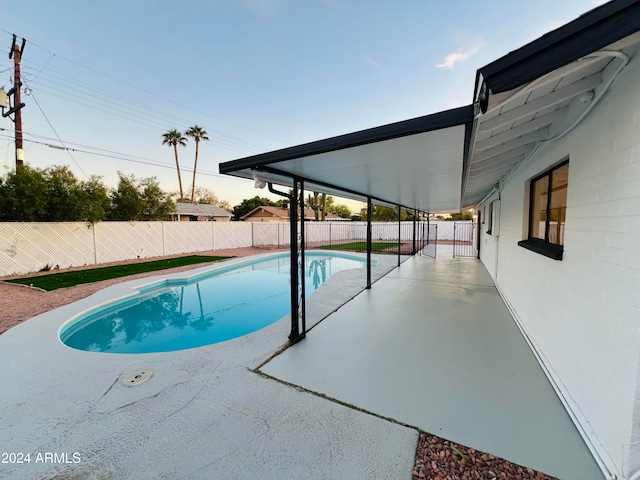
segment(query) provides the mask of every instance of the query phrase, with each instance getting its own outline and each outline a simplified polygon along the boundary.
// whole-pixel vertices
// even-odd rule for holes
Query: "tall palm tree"
[[[193,177],[191,193],[191,202],[194,203],[195,193],[195,187],[196,173],[198,160],[199,142],[202,140],[209,141],[209,136],[208,138],[207,133],[201,126],[195,125],[185,132],[185,135],[194,139],[196,147],[195,152],[195,157],[193,173]]]
[[[162,145],[169,145],[173,146],[175,158],[178,177],[180,193],[180,201],[184,200],[183,199],[183,191],[180,168],[178,158],[178,154],[177,145],[186,146],[187,139],[183,136],[181,132],[176,129],[172,129],[163,134],[162,134],[163,140]]]

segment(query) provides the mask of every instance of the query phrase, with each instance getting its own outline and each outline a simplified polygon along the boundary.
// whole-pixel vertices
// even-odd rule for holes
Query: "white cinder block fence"
[[[101,222],[94,225],[83,223],[34,223],[0,223],[0,276],[18,275],[56,267],[63,268],[169,255],[256,246],[285,246],[289,244],[289,225],[285,223],[221,222]],[[307,245],[311,247],[321,244],[343,243],[351,241],[364,241],[366,237],[366,222],[310,222],[305,224]],[[398,223],[375,222],[372,226],[373,241],[398,241]],[[453,239],[453,222],[433,222],[438,224],[438,239]],[[411,241],[413,237],[413,222],[401,222],[400,237],[402,241]],[[417,231],[422,228],[422,223],[418,223]]]

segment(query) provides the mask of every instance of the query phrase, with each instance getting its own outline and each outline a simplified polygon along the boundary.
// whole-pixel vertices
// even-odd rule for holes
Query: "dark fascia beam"
[[[462,180],[461,184],[460,201],[462,205],[466,191],[468,180],[472,151],[472,143],[475,143],[475,134],[477,131],[478,118],[474,118],[473,122],[466,125],[465,130],[463,158]],[[475,114],[475,105],[474,107],[474,116]]]
[[[640,0],[613,0],[582,15],[573,21],[508,54],[478,70],[474,95],[476,100],[480,86],[480,79],[484,79],[493,94],[509,91],[532,81],[548,73],[626,37],[640,31]]]
[[[377,127],[286,148],[222,163],[219,166],[219,172],[223,174],[248,168],[254,168],[295,159],[393,139],[461,125],[472,124],[474,116],[474,107],[470,105],[429,115]]]

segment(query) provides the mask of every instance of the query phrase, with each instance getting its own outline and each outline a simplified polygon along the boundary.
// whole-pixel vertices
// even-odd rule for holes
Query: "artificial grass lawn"
[[[366,251],[366,242],[351,242],[351,243],[328,245],[318,247],[324,249],[338,250],[361,251]],[[396,247],[398,246],[397,242],[372,242],[372,251],[376,252],[392,247]]]
[[[41,276],[29,277],[7,280],[9,282],[33,286],[49,291],[81,284],[94,282],[126,276],[136,274],[201,263],[212,262],[226,259],[231,257],[209,256],[184,256],[154,261],[112,266],[92,269],[71,271],[66,272],[49,274]]]

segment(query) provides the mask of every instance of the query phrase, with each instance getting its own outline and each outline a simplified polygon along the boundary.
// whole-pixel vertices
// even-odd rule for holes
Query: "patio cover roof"
[[[539,145],[561,138],[579,123],[599,101],[640,45],[640,0],[614,0],[584,14],[575,20],[514,51],[478,70],[473,105],[241,159],[220,164],[220,172],[247,178],[256,178],[284,185],[292,185],[292,174],[304,180],[306,189],[363,199],[369,195],[375,202],[433,213],[445,213],[476,206],[504,181],[520,164],[528,160]]]
[[[600,100],[634,55],[640,42],[640,0],[615,0],[590,11],[571,22],[479,69],[476,76],[475,104],[477,109],[468,160],[465,164],[462,194],[462,208],[476,206],[501,184],[522,163],[527,161],[540,145],[560,139],[584,119]]]
[[[401,206],[410,209],[433,213],[456,211],[460,209],[463,162],[473,121],[473,105],[434,114],[270,152],[220,164],[220,172],[247,178],[257,178],[282,185],[292,185],[292,175],[305,181],[305,189],[325,192],[363,200],[368,196],[378,203]]]

